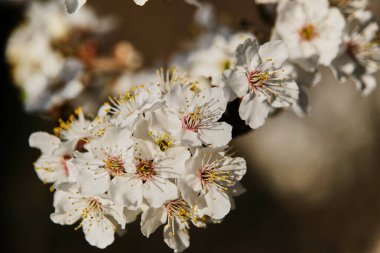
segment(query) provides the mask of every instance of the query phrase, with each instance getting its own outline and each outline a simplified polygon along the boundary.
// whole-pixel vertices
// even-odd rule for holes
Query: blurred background
[[[185,252],[218,252],[300,253],[380,253],[380,90],[378,89],[368,97],[362,97],[351,82],[338,84],[328,69],[322,69],[323,81],[310,91],[312,112],[304,118],[299,118],[288,111],[268,120],[264,127],[236,139],[233,144],[237,154],[246,158],[249,164],[249,170],[242,182],[247,192],[236,199],[236,209],[227,216],[223,223],[211,225],[206,229],[191,229],[191,247]],[[28,147],[28,137],[33,132],[42,130],[50,132],[57,123],[23,112],[19,91],[12,84],[8,67],[3,55],[6,41],[11,31],[22,21],[24,4],[20,1],[10,4],[0,2],[1,94],[1,185],[2,239],[1,248],[8,252],[48,253],[79,252],[171,252],[162,240],[160,229],[148,239],[143,237],[136,222],[128,226],[128,232],[105,250],[99,250],[88,245],[81,231],[74,231],[74,227],[54,225],[48,217],[53,210],[51,193],[48,186],[42,184],[34,173],[33,162],[39,157],[39,151]],[[192,18],[195,8],[180,1],[151,0],[144,8],[138,7],[130,0],[89,0],[89,5],[95,8],[99,15],[115,15],[119,21],[119,26],[113,34],[113,40],[126,39],[131,41],[144,56],[145,65],[149,66],[159,61],[164,62],[189,34]],[[253,0],[211,0],[219,13],[225,17],[235,29],[243,24],[258,23],[258,14]],[[373,10],[380,18],[380,2],[373,0]],[[254,28],[260,30],[260,25]]]

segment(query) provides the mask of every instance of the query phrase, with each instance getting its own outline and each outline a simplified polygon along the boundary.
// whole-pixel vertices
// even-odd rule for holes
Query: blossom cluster
[[[377,86],[374,74],[380,67],[380,50],[377,24],[368,8],[368,2],[364,0],[256,0],[259,4],[276,3],[275,23],[269,35],[262,44],[251,32],[235,31],[219,24],[213,6],[188,0],[199,7],[194,19],[204,32],[190,43],[191,47],[174,53],[168,65],[176,67],[166,72],[161,69],[156,73],[148,68],[136,71],[141,63],[139,55],[129,43],[116,45],[113,56],[100,57],[97,50],[97,37],[110,29],[110,22],[96,17],[83,6],[87,0],[65,0],[68,12],[73,14],[67,15],[56,0],[44,5],[31,5],[28,16],[34,17],[12,35],[8,43],[7,56],[13,68],[16,83],[27,91],[26,109],[46,111],[78,98],[75,104],[84,103],[83,110],[79,108],[65,121],[61,119],[53,135],[43,132],[32,133],[29,140],[30,146],[40,149],[42,154],[34,164],[37,175],[45,183],[52,184],[55,212],[50,216],[53,222],[63,225],[79,224],[76,229],[82,228],[87,241],[96,247],[105,248],[113,242],[115,233],[140,217],[141,231],[147,237],[162,225],[165,243],[177,253],[189,247],[189,230],[191,226],[204,227],[210,222],[220,222],[232,208],[233,197],[242,192],[239,182],[247,171],[245,159],[229,154],[233,130],[242,124],[253,130],[263,126],[268,118],[280,110],[289,109],[303,117],[309,110],[307,90],[321,80],[319,66],[329,66],[340,82],[351,78],[366,96]],[[82,90],[86,88],[109,97],[109,101],[97,110],[97,116],[91,119],[86,118],[84,112],[92,111]],[[235,114],[245,123],[229,121],[227,115]],[[136,4],[143,5],[146,1],[135,0]],[[95,101],[103,101],[97,95]]]
[[[304,71],[318,75],[316,71],[318,66],[321,65],[331,68],[333,72],[339,81],[346,81],[349,77],[353,80],[357,87],[364,95],[368,95],[373,91],[377,84],[373,74],[379,70],[380,64],[380,42],[378,34],[379,30],[378,23],[369,9],[369,0],[318,0],[314,1],[300,0],[255,0],[259,3],[278,3],[277,8],[277,17],[272,32],[272,39],[279,39],[285,42],[289,51],[289,62]],[[320,78],[318,76],[314,81],[318,82]]]
[[[33,166],[42,182],[53,184],[55,212],[50,217],[56,224],[69,225],[79,222],[78,228],[82,227],[87,241],[92,245],[103,249],[114,241],[114,234],[116,230],[125,228],[126,223],[133,222],[141,212],[141,231],[147,237],[157,229],[160,225],[164,224],[164,239],[168,246],[178,252],[189,246],[189,230],[191,224],[198,227],[205,227],[207,222],[221,221],[231,209],[232,196],[240,192],[236,184],[246,174],[246,164],[245,159],[229,155],[228,145],[231,139],[231,126],[219,120],[226,109],[227,101],[223,88],[210,85],[208,79],[195,79],[169,71],[168,78],[161,76],[157,82],[145,85],[136,85],[117,97],[110,98],[109,102],[102,106],[96,118],[91,121],[86,119],[82,110],[78,109],[67,121],[60,120],[60,126],[54,129],[55,135],[42,132],[33,133],[29,140],[30,146],[40,149],[42,154]]]
[[[142,62],[140,55],[128,41],[121,41],[111,46],[105,44],[106,37],[114,26],[114,21],[110,18],[98,18],[90,8],[83,8],[79,14],[68,15],[59,1],[50,1],[45,3],[31,2],[27,8],[24,22],[14,31],[8,40],[6,51],[7,59],[12,69],[12,74],[15,84],[21,89],[21,96],[26,110],[32,112],[41,112],[53,114],[59,114],[60,108],[65,107],[74,108],[80,105],[84,107],[89,111],[95,111],[98,106],[97,101],[88,98],[95,96],[101,101],[109,96],[109,91],[114,79],[126,71],[134,71],[139,68]]]
[[[68,13],[74,13],[78,11],[85,3],[86,5],[87,0],[64,0],[65,5]],[[141,6],[145,5],[146,2],[148,2],[148,0],[133,0],[133,2],[137,5]],[[200,3],[197,1],[199,0],[185,0],[185,2],[198,6],[200,6]]]

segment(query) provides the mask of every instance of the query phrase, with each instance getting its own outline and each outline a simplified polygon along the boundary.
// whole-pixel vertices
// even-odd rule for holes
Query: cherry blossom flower
[[[206,89],[198,93],[192,91],[181,85],[177,85],[168,95],[166,99],[167,108],[162,108],[152,113],[152,118],[151,126],[156,129],[160,129],[175,136],[180,135],[181,144],[188,146],[201,146],[199,145],[224,146],[231,140],[231,133],[232,127],[228,124],[224,122],[218,122],[226,108],[227,101],[224,98],[222,89],[217,87]]]
[[[82,227],[86,240],[92,245],[102,249],[111,244],[114,240],[114,234],[118,225],[123,229],[125,228],[126,220],[123,211],[123,207],[114,203],[105,196],[81,196],[72,185],[63,190],[57,190],[54,195],[54,202],[55,212],[51,214],[51,220],[55,223],[62,225],[71,225],[79,221],[80,222],[76,229],[76,230]]]
[[[31,135],[29,139],[29,146],[40,149],[42,154],[39,158],[34,164],[35,170],[39,178],[45,183],[53,183],[53,188],[64,182],[76,182],[77,178],[77,169],[73,163],[73,154],[75,147],[72,143],[62,143],[60,139],[53,135],[43,132],[36,132]]]
[[[158,208],[147,208],[143,213],[141,219],[141,230],[144,235],[148,237],[162,224],[166,224],[164,228],[164,240],[168,246],[174,250],[174,252],[181,252],[190,246],[190,238],[188,232],[191,223],[199,227],[204,227],[205,223],[198,217],[194,210],[194,207],[190,206],[187,202],[182,199],[175,199],[167,202],[162,206]]]
[[[197,206],[200,216],[206,215],[214,219],[221,219],[230,211],[231,203],[227,191],[246,174],[246,164],[244,159],[239,157],[232,158],[224,155],[224,149],[222,148],[217,149],[211,148],[201,148],[196,150],[194,155],[192,157],[186,164],[186,171],[180,179],[179,187],[183,197],[187,202]]]
[[[186,160],[190,157],[189,151],[183,147],[173,147],[163,152],[155,145],[151,142],[142,140],[136,140],[133,147],[133,159],[130,165],[126,166],[126,173],[123,175],[114,179],[111,184],[109,191],[110,196],[115,202],[120,203],[130,209],[134,210],[141,207],[144,198],[151,207],[160,207],[164,202],[178,198],[178,190],[176,185],[171,179],[179,178],[184,169]]]
[[[327,0],[317,0],[313,1],[299,0],[294,1],[284,1],[278,8],[278,15],[273,33],[273,39],[279,39],[284,41],[289,50],[289,58],[294,61],[304,61],[306,60],[314,62],[314,68],[317,63],[328,66],[336,56],[338,52],[343,30],[345,26],[345,20],[338,8],[330,7]]]
[[[380,67],[380,41],[378,36],[379,28],[378,24],[372,19],[366,21],[354,19],[351,19],[347,25],[344,33],[343,40],[338,57],[332,62],[331,67],[337,77],[340,81],[344,81],[351,77],[358,89],[362,91],[365,96],[369,94],[376,88],[376,79],[373,75]]]
[[[127,127],[131,128],[142,113],[158,105],[161,101],[161,92],[160,88],[156,85],[138,85],[128,90],[123,94],[118,97],[110,98],[109,109],[108,111],[112,116],[110,120],[112,124],[118,126],[123,127]]]
[[[108,191],[112,180],[116,180],[117,177],[126,174],[127,166],[131,159],[131,153],[130,149],[133,143],[130,131],[124,128],[109,127],[111,128],[106,129],[104,135],[100,138],[91,140],[87,147],[89,152],[75,152],[75,163],[79,169],[78,180],[79,191],[85,195],[95,195],[102,194]]]
[[[224,71],[224,86],[225,94],[230,101],[240,97],[241,100],[239,110],[239,115],[250,127],[254,129],[263,125],[272,107],[273,108],[279,108],[292,106],[297,101],[299,90],[297,84],[285,73],[285,69],[281,68],[288,56],[285,44],[280,41],[271,41],[259,47],[256,41],[248,39],[236,49],[236,68]]]

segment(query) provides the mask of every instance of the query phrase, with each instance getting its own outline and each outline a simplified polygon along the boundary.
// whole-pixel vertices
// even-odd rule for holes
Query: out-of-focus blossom
[[[110,93],[106,88],[112,84],[115,75],[119,75],[124,71],[135,71],[141,64],[141,57],[129,42],[119,42],[109,51],[103,50],[103,41],[105,33],[110,31],[113,25],[112,19],[106,18],[99,18],[89,9],[85,8],[79,13],[72,15],[67,15],[58,1],[50,1],[46,3],[32,2],[28,8],[26,15],[26,22],[16,29],[9,39],[6,51],[7,60],[11,64],[15,84],[20,87],[23,101],[27,111],[47,112],[56,114],[60,107],[69,104],[74,107],[81,103],[89,112],[99,105],[97,100],[85,99],[91,95],[103,99]]]
[[[317,0],[313,1],[299,0],[287,1],[278,7],[278,15],[273,32],[273,38],[280,39],[285,42],[289,50],[289,58],[293,61],[308,62],[308,68],[315,68],[317,63],[328,66],[336,56],[339,50],[339,46],[342,40],[342,33],[345,26],[345,20],[339,9],[329,6],[328,0]]]
[[[351,77],[355,83],[358,89],[362,91],[364,95],[367,95],[373,91],[377,85],[376,78],[372,75],[379,70],[380,64],[380,42],[378,34],[379,32],[379,27],[376,21],[373,18],[367,21],[363,21],[355,19],[351,19],[347,25],[344,33],[343,40],[338,57],[332,62],[331,66],[335,74],[340,81],[344,81]]]

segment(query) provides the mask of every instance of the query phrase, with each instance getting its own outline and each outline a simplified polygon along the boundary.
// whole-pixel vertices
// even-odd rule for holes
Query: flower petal
[[[145,211],[143,213],[141,217],[141,223],[140,221],[141,228],[141,232],[142,232],[144,236],[149,237],[158,227],[166,222],[167,218],[167,213],[165,209],[166,208],[161,207],[159,208],[149,208]]]
[[[121,177],[116,177],[111,180],[111,183],[108,191],[110,195],[110,197],[115,203],[120,204],[128,208],[128,209],[135,210],[141,207],[142,202],[143,198],[143,185],[142,180],[128,177],[124,176],[119,176]]]
[[[171,200],[177,199],[178,197],[178,190],[175,184],[174,184],[168,180],[162,179],[163,178],[157,179],[153,178],[149,180],[144,183],[144,196],[151,207],[157,208],[163,205],[166,201]]]
[[[270,108],[270,107],[264,99],[264,96],[256,96],[253,94],[246,94],[248,95],[244,96],[241,102],[239,109],[239,114],[242,119],[253,129],[255,129],[263,125],[264,124],[269,112]]]
[[[34,132],[29,138],[29,146],[31,147],[40,149],[42,153],[48,155],[52,154],[53,151],[58,148],[61,143],[60,139],[53,135],[51,135],[45,132]]]

